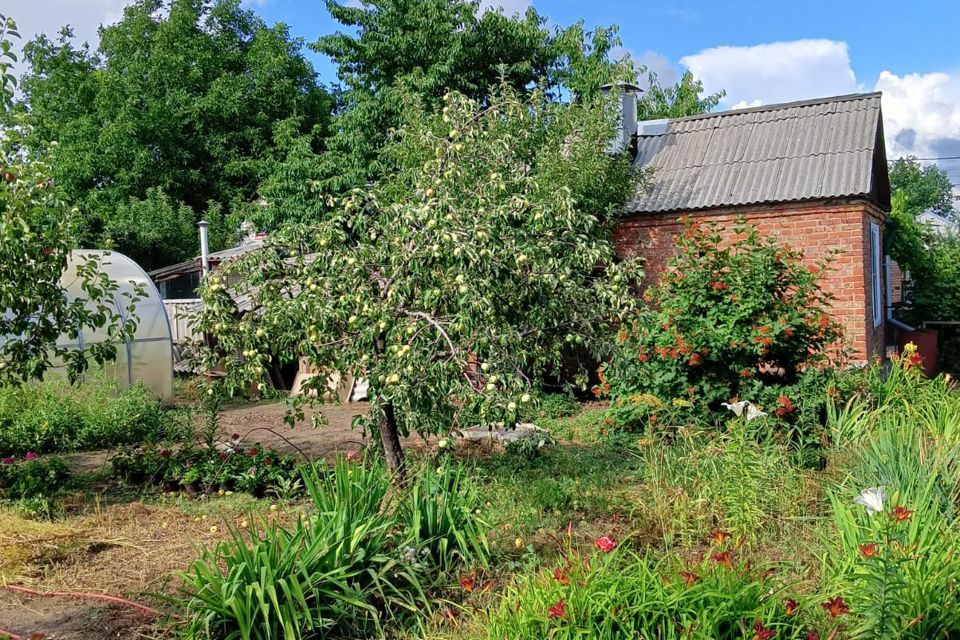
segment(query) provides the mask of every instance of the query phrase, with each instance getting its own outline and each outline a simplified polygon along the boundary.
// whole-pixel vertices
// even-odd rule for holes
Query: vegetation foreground
[[[52,472],[57,456],[30,452],[0,466],[5,502],[0,518],[3,579],[39,590],[77,591],[124,596],[142,608],[113,603],[127,633],[172,638],[786,638],[949,638],[960,632],[958,538],[960,399],[947,379],[925,380],[909,359],[882,375],[880,366],[841,375],[831,389],[817,457],[785,439],[769,420],[730,416],[719,427],[701,420],[669,421],[639,432],[617,423],[624,410],[602,404],[579,406],[558,396],[547,397],[539,420],[558,442],[511,445],[503,452],[440,441],[439,447],[412,457],[408,485],[395,489],[381,464],[356,452],[338,456],[332,465],[283,463],[297,471],[277,476],[261,495],[227,479],[210,478],[198,493],[153,482],[133,470],[131,451],[115,456],[112,470],[50,483],[29,470],[37,465]],[[33,477],[37,487],[33,500],[11,498],[19,476]],[[5,593],[10,610],[20,609],[28,595]],[[47,496],[47,508],[38,512],[35,495]],[[89,630],[103,629],[103,617],[91,619]]]

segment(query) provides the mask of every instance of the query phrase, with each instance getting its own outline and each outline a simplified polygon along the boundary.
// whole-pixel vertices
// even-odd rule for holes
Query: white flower
[[[447,448],[449,444],[448,440],[444,438],[445,439],[440,439],[438,442],[438,447],[439,449],[443,449]]]
[[[854,500],[854,504],[859,504],[864,506],[870,516],[883,511],[885,498],[883,487],[875,487],[863,490]]]
[[[768,414],[762,411],[752,404],[748,403],[747,408],[747,412],[746,416],[748,421],[758,418],[766,417]]]

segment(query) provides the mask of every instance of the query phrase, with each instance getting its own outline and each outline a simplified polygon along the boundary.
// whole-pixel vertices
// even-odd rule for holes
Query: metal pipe
[[[205,276],[210,272],[208,237],[208,222],[201,220],[198,224],[199,229],[200,241],[201,262],[203,275]]]

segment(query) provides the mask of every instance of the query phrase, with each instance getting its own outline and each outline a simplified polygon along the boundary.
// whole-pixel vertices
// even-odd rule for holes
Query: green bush
[[[56,457],[38,457],[30,451],[22,461],[9,457],[0,460],[0,497],[13,500],[29,499],[50,497],[60,492],[71,475],[64,461]]]
[[[417,475],[399,508],[399,518],[408,538],[409,549],[416,552],[416,557],[429,561],[431,565],[448,572],[458,564],[485,563],[489,553],[486,535],[487,524],[480,518],[479,509],[481,504],[479,492],[466,478],[462,466],[446,463],[436,470],[426,465]]]
[[[169,413],[164,411],[147,390],[139,385],[123,391],[104,377],[99,377],[75,388],[64,381],[54,380],[14,387],[0,387],[0,455],[22,455],[30,451],[44,453],[102,449],[125,444],[156,441],[180,434],[184,428]]]
[[[603,379],[595,393],[621,399],[647,393],[666,403],[679,400],[704,411],[736,398],[762,404],[772,414],[785,407],[784,420],[797,421],[798,399],[783,395],[792,387],[804,384],[804,372],[827,364],[830,348],[840,339],[840,327],[829,315],[830,296],[820,289],[822,273],[829,261],[807,267],[801,253],[779,246],[773,239],[761,239],[755,227],[740,220],[733,230],[738,234],[733,240],[725,239],[716,224],[689,224],[676,241],[678,253],[660,279],[643,295],[649,306],[619,331],[616,356],[602,371]],[[790,398],[790,404],[780,403],[780,397]]]
[[[246,532],[234,531],[231,539],[204,553],[185,577],[187,638],[254,640],[324,637],[367,637],[382,633],[384,622],[401,614],[421,612],[428,604],[425,585],[433,572],[452,569],[455,563],[481,562],[486,558],[485,525],[476,515],[477,494],[459,468],[443,467],[439,471],[425,470],[405,493],[391,492],[390,476],[380,463],[366,465],[339,458],[331,473],[304,466],[303,479],[316,512],[300,518],[292,528],[266,522]]]

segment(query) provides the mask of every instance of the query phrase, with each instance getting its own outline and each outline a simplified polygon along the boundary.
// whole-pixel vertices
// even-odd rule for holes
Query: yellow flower
[[[520,548],[524,547],[524,542],[522,538],[519,537],[515,539],[514,543],[515,547]]]
[[[217,533],[218,527],[214,525],[210,527],[210,533]]]

